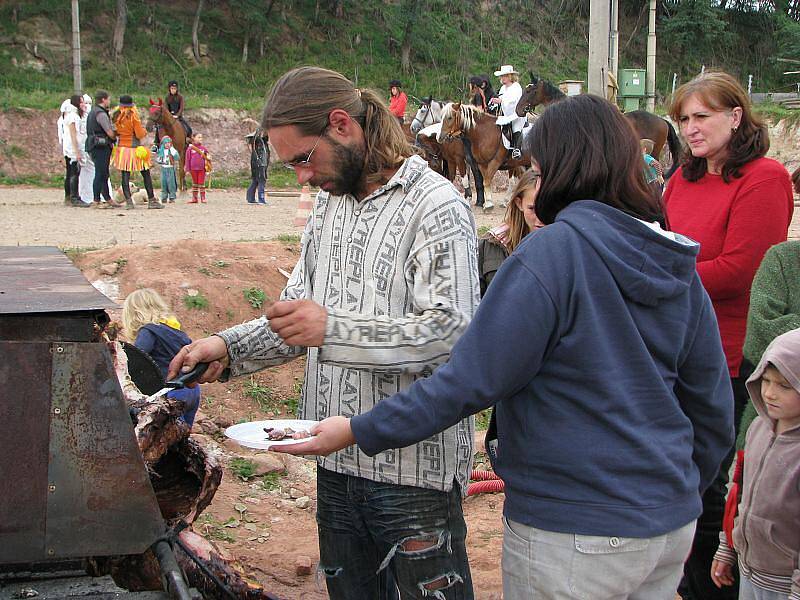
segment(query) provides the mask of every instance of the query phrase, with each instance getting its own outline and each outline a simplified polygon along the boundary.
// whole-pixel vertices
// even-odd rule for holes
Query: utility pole
[[[609,42],[610,20],[610,0],[590,0],[589,49],[587,81],[588,87],[588,92],[605,98],[606,94],[607,76],[609,65]]]
[[[617,81],[618,79],[618,66],[619,43],[618,18],[619,14],[618,9],[618,0],[611,0],[610,27],[609,71]]]
[[[81,94],[83,90],[82,78],[81,61],[80,33],[79,18],[79,0],[71,0],[72,8],[72,39],[73,61],[73,70],[74,90],[75,94]]]
[[[656,71],[656,0],[650,0],[649,15],[649,26],[647,44],[647,61],[646,84],[646,93],[647,97],[646,104],[646,110],[652,113],[655,108],[655,93]]]

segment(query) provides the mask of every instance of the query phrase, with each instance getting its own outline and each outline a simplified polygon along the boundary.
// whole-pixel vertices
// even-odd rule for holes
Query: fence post
[[[677,77],[677,73],[675,72],[673,73],[672,84],[672,89],[671,93],[673,97],[675,92],[676,87]]]
[[[748,78],[748,83],[747,92],[749,97],[751,96],[752,90],[752,85],[753,75],[749,73]]]

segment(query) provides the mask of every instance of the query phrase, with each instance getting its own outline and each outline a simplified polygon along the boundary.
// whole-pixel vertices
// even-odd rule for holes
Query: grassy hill
[[[103,86],[115,94],[130,93],[139,98],[164,94],[167,80],[176,78],[194,105],[256,109],[270,83],[285,70],[303,64],[317,64],[341,71],[360,85],[384,89],[389,78],[401,77],[409,94],[451,98],[462,97],[469,75],[489,72],[507,63],[551,79],[584,78],[587,59],[587,16],[583,3],[560,0],[519,1],[476,0],[459,2],[429,1],[276,0],[266,17],[268,3],[249,0],[205,2],[201,13],[199,38],[207,53],[198,64],[191,56],[192,25],[198,1],[128,1],[128,20],[123,57],[114,62],[111,53],[116,1],[80,2],[84,89],[90,91]],[[53,108],[72,90],[70,0],[5,1],[0,9],[0,108],[24,106],[34,108]],[[625,49],[621,66],[644,65],[645,22],[636,15],[623,15]],[[401,48],[407,22],[411,22],[411,69],[404,73],[401,68]],[[242,62],[244,39],[248,37],[248,59]],[[341,5],[343,17],[336,17],[336,5]]]
[[[204,53],[199,62],[191,56],[192,26],[200,0],[127,0],[128,14],[123,56],[113,60],[112,41],[117,9],[117,0],[82,1],[80,5],[84,90],[109,89],[114,96],[128,92],[139,100],[164,94],[167,80],[178,79],[191,106],[258,109],[270,84],[285,70],[303,64],[317,64],[338,70],[361,85],[384,89],[389,79],[399,77],[412,97],[431,94],[445,99],[463,98],[468,77],[509,63],[549,79],[585,79],[588,37],[588,0],[385,0],[203,0],[198,35]],[[780,44],[796,37],[800,48],[800,25],[778,32],[771,14],[728,9],[694,0],[659,1],[658,92],[661,98],[670,92],[673,70],[684,82],[703,65],[724,67],[744,80],[753,72],[755,90],[778,89],[792,84],[780,75],[785,66],[775,61]],[[72,89],[70,0],[6,0],[0,4],[0,107],[55,108]],[[645,66],[648,3],[641,0],[620,0],[620,68]],[[403,41],[410,40],[409,68],[405,73],[401,67]],[[242,60],[246,40],[247,58]]]

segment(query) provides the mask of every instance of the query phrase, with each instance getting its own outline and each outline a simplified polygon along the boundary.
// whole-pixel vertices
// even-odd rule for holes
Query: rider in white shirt
[[[512,65],[502,65],[499,71],[495,71],[494,75],[499,77],[502,85],[498,93],[498,97],[489,101],[493,104],[500,104],[502,115],[496,120],[499,126],[511,125],[512,134],[511,138],[512,152],[512,158],[516,160],[521,158],[522,130],[526,121],[525,117],[518,117],[515,112],[517,103],[521,97],[523,92],[522,88],[518,82],[518,73]]]

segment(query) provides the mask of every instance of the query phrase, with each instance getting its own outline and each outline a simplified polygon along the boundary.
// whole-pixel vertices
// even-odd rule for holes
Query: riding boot
[[[512,159],[517,160],[522,158],[521,146],[522,138],[522,131],[512,132],[512,138],[511,142],[512,148]]]
[[[132,199],[130,188],[130,172],[126,171],[121,171],[121,186],[123,194],[125,200],[126,210],[131,210],[135,209],[135,205]]]

